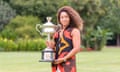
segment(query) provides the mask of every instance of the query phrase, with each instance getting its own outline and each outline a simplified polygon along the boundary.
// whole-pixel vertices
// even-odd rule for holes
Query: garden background
[[[77,10],[81,17],[83,18],[84,22],[84,27],[82,32],[81,30],[81,34],[82,44],[80,48],[81,48],[81,54],[78,54],[78,59],[80,55],[80,59],[84,58],[84,54],[86,56],[85,60],[88,60],[87,64],[86,62],[85,64],[87,65],[89,61],[89,54],[93,56],[95,62],[100,62],[95,59],[104,59],[101,57],[108,58],[110,62],[111,63],[115,64],[115,67],[119,70],[117,67],[120,63],[115,60],[119,60],[118,56],[116,55],[120,55],[118,53],[120,46],[120,0],[0,0],[0,52],[0,64],[0,71],[3,72],[10,72],[1,69],[10,68],[10,69],[12,68],[6,66],[13,63],[9,63],[10,61],[14,59],[15,62],[18,62],[19,53],[19,51],[22,58],[23,63],[27,62],[29,60],[28,59],[32,60],[32,57],[37,56],[35,55],[40,56],[40,51],[44,49],[46,47],[45,44],[46,36],[41,36],[35,29],[36,24],[43,24],[46,22],[46,18],[47,16],[51,16],[52,18],[52,22],[56,25],[57,25],[56,14],[58,9],[63,6],[68,5],[72,7]],[[111,47],[113,48],[105,47],[107,44],[111,45],[110,41],[114,41],[114,39],[117,47]],[[18,68],[21,63],[22,62],[14,64],[13,69],[17,66]],[[113,71],[103,71],[104,72],[118,72],[113,69]],[[100,58],[95,54],[100,53]],[[77,70],[81,70],[84,67],[84,62],[82,68],[81,68]],[[28,67],[29,69],[29,64],[28,62],[25,66],[27,65]],[[100,68],[96,71],[101,72]],[[102,71],[106,67],[103,66]],[[41,67],[41,65],[38,65],[38,68]],[[31,61],[30,64],[35,63]],[[102,63],[105,65],[106,61]],[[82,62],[78,62],[79,65]],[[47,64],[43,67],[45,67],[49,64]],[[22,70],[21,70],[17,72],[22,72]],[[88,71],[81,71],[84,72],[88,72]],[[30,58],[29,59],[29,54],[30,54]],[[113,56],[113,61],[112,62],[112,58]],[[35,58],[35,60],[37,59],[39,58]],[[20,69],[24,69],[24,67]],[[94,67],[93,65],[93,69],[95,69]],[[94,71],[90,71],[89,72],[93,72]],[[91,51],[92,49],[92,52],[88,52]],[[30,70],[33,72],[35,71]],[[86,51],[84,52],[82,52],[82,51]],[[17,71],[17,70],[18,69],[14,70]],[[109,55],[110,52],[110,57]],[[23,71],[26,72],[28,71]]]
[[[40,36],[40,35],[35,29],[35,25],[38,24],[44,24],[46,21],[46,17],[51,15],[52,19],[53,17],[52,22],[57,25],[56,14],[58,9],[63,6],[67,5],[71,6],[78,11],[78,12],[83,19],[84,21],[84,28],[82,32],[81,33],[82,44],[81,48],[92,48],[92,50],[100,50],[106,45],[106,41],[113,40],[116,38],[117,47],[118,46],[120,46],[120,11],[120,1],[118,0],[69,0],[44,0],[4,0],[0,0],[0,50],[3,51],[38,51],[42,50],[45,46],[45,40],[46,36]]]

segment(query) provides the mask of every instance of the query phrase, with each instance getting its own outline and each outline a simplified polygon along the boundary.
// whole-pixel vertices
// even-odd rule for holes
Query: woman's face
[[[70,22],[70,18],[68,14],[66,13],[68,12],[64,12],[64,11],[60,13],[60,22],[63,26],[67,27],[68,26]]]

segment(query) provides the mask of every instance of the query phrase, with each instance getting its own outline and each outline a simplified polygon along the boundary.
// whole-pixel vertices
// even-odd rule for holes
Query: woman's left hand
[[[64,62],[64,58],[59,58],[53,62],[55,63],[53,64],[59,64],[63,62]]]

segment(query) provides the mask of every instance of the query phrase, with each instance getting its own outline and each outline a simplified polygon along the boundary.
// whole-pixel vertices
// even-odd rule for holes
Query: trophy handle
[[[43,27],[39,24],[36,24],[36,31],[40,33],[40,35],[42,35],[42,31],[41,33],[40,28],[41,28]]]

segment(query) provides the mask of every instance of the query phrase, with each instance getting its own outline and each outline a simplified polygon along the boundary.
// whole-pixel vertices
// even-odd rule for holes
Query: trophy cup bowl
[[[50,17],[45,18],[47,19],[47,22],[45,24],[41,25],[40,24],[36,24],[36,32],[37,30],[40,34],[45,33],[46,33],[48,38],[47,38],[49,42],[50,40],[50,38],[51,34],[55,32],[55,26],[56,25],[52,24],[51,19],[53,18]],[[54,60],[54,53],[55,53],[52,48],[48,47],[46,47],[42,52],[41,56],[42,54],[40,62],[53,62]],[[40,27],[42,29],[42,33],[40,29]]]

